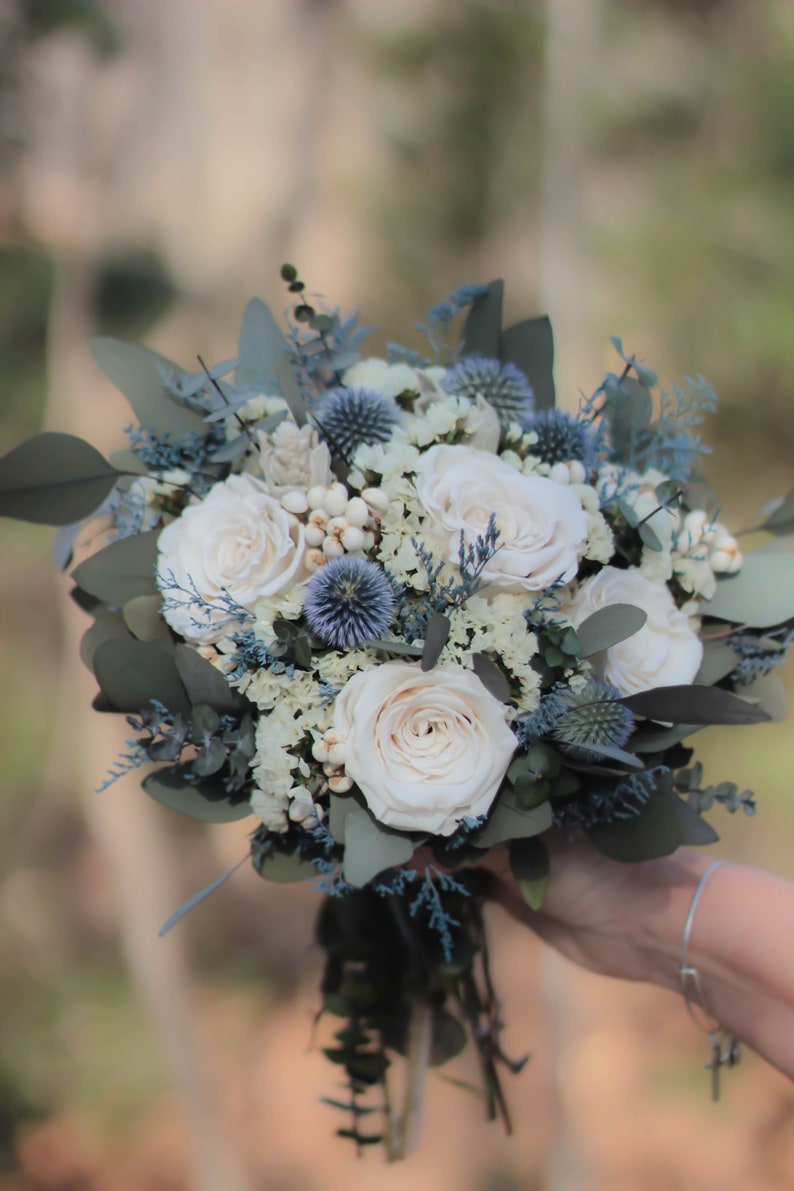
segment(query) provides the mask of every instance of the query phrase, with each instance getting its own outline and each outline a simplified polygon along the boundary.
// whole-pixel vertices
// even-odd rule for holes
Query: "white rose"
[[[581,547],[588,533],[588,520],[576,491],[540,476],[522,476],[496,455],[464,445],[438,445],[422,454],[416,465],[416,493],[429,518],[431,529],[443,534],[448,542],[448,560],[457,563],[461,530],[469,544],[486,532],[490,517],[495,515],[499,548],[482,572],[484,580],[500,588],[517,592],[542,590],[559,581],[568,583],[576,574]]]
[[[646,623],[638,632],[590,659],[598,675],[628,696],[655,687],[692,683],[700,667],[703,653],[702,643],[690,626],[688,619],[677,607],[668,588],[651,582],[636,571],[608,566],[580,586],[567,613],[576,627],[595,611],[616,604],[629,604],[640,608],[647,613]]]
[[[270,493],[276,497],[292,491],[306,491],[315,486],[328,486],[332,481],[330,452],[326,444],[319,441],[316,430],[308,424],[299,428],[293,421],[285,420],[270,434],[259,432],[259,455],[260,465]]]
[[[345,772],[357,784],[376,820],[399,829],[451,835],[463,817],[479,817],[489,810],[513,756],[517,742],[507,724],[505,707],[488,692],[473,672],[451,662],[424,673],[418,664],[392,661],[352,677],[338,697],[334,709],[334,727],[344,742]]]
[[[189,506],[158,535],[158,582],[165,595],[167,607],[163,614],[172,628],[188,640],[206,643],[217,639],[228,628],[228,614],[223,611],[223,590],[244,608],[252,609],[259,597],[272,595],[303,576],[301,569],[304,552],[303,527],[287,514],[262,481],[243,474],[215,484],[199,503]],[[217,610],[210,614],[189,594],[194,591]],[[171,575],[182,590],[173,590]]]

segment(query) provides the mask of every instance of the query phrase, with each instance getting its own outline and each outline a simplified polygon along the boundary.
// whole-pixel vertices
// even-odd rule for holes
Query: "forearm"
[[[709,1014],[791,1078],[794,1073],[794,885],[782,879],[738,865],[726,864],[711,874],[701,894],[692,925],[687,963],[699,971],[703,1005]],[[667,862],[659,862],[654,876],[658,881],[633,917],[629,929],[634,942],[645,957],[647,979],[659,985],[681,990],[680,967],[684,924],[699,881],[712,859],[699,853],[685,852]]]

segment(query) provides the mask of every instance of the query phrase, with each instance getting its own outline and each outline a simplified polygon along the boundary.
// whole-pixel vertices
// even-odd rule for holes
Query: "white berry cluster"
[[[306,491],[296,490],[284,493],[280,498],[281,506],[291,515],[305,524],[304,538],[307,549],[304,561],[307,570],[314,573],[327,561],[348,554],[360,554],[373,549],[381,517],[389,506],[389,496],[383,488],[367,488],[359,495],[350,495],[346,486],[337,480],[327,485],[314,485]]]
[[[343,737],[337,729],[331,728],[315,741],[311,751],[314,759],[322,764],[324,774],[330,791],[337,794],[347,793],[353,787],[353,780],[347,776],[344,769],[345,759],[345,745]]]

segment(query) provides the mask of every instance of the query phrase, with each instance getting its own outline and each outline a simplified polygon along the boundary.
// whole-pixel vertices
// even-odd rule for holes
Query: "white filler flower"
[[[576,491],[541,476],[523,476],[496,455],[464,445],[438,445],[421,455],[416,466],[416,491],[433,530],[448,536],[448,559],[457,563],[461,530],[469,544],[485,533],[491,516],[495,515],[499,549],[483,571],[483,578],[496,587],[517,592],[544,590],[558,581],[568,582],[576,576],[580,554],[588,532],[588,520]]]
[[[489,810],[514,753],[516,741],[507,724],[505,709],[470,670],[451,662],[424,673],[418,664],[393,661],[353,676],[336,699],[333,725],[343,742],[345,771],[359,788],[376,820],[398,829],[452,835],[462,818],[482,816]]]
[[[211,643],[224,633],[229,617],[223,612],[223,591],[244,608],[251,609],[260,597],[276,594],[302,575],[301,566],[304,552],[303,529],[268,492],[266,485],[252,476],[237,475],[213,486],[201,502],[190,506],[161,532],[158,541],[158,582],[167,600],[163,615],[173,629],[190,641]],[[173,590],[172,577],[183,591]],[[201,600],[190,597],[194,591]]]
[[[606,566],[596,575],[584,582],[576,594],[568,613],[574,625],[578,625],[595,611],[616,604],[631,604],[647,612],[647,621],[639,631],[591,659],[596,673],[626,696],[657,687],[692,683],[700,667],[703,653],[702,643],[690,626],[687,616],[677,607],[667,587],[650,581],[636,571]]]

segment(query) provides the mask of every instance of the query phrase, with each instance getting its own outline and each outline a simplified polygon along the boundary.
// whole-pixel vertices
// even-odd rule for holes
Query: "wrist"
[[[631,906],[628,933],[631,942],[641,957],[640,978],[661,987],[681,992],[680,968],[685,927],[691,906],[702,877],[714,860],[712,855],[682,849],[673,856],[643,864],[643,895]],[[692,961],[696,954],[694,923],[688,956]],[[708,885],[702,892],[699,901],[705,903],[709,895]]]

